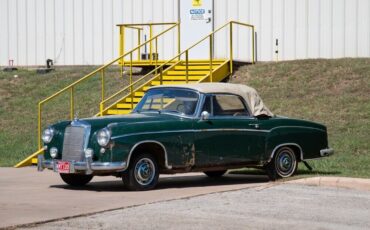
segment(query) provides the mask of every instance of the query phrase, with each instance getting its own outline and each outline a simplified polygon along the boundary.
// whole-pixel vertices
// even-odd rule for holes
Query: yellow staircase
[[[190,61],[188,65],[183,61],[178,62],[173,66],[165,70],[162,75],[162,81],[160,74],[157,74],[156,78],[148,82],[133,93],[133,97],[130,95],[128,95],[104,112],[104,115],[109,115],[126,114],[130,113],[132,109],[141,99],[144,94],[151,86],[179,84],[196,83],[200,82],[205,81],[207,76],[211,73],[209,72],[210,66],[209,61],[205,60],[200,60],[196,61]],[[221,60],[214,60],[212,67],[213,71],[217,70],[217,72],[213,72],[214,75],[219,76],[214,80],[218,81],[227,76],[225,73],[229,73],[229,61]]]
[[[75,115],[75,95],[76,87],[83,84],[88,79],[98,76],[101,90],[101,99],[99,103],[100,111],[95,116],[126,114],[130,113],[146,92],[151,86],[164,85],[207,82],[217,82],[221,81],[233,72],[233,27],[239,26],[251,30],[251,59],[244,62],[249,63],[254,63],[254,26],[249,24],[242,23],[234,21],[230,21],[200,40],[195,44],[174,56],[169,60],[153,60],[152,53],[158,54],[158,39],[170,31],[177,29],[178,39],[179,43],[179,23],[166,23],[171,26],[155,36],[151,35],[149,40],[140,44],[132,50],[122,53],[119,57],[104,65],[68,86],[64,88],[47,98],[39,102],[38,107],[38,150],[22,161],[18,163],[15,167],[22,167],[37,163],[37,155],[44,153],[41,138],[42,129],[47,125],[42,122],[42,117],[44,120],[43,109],[46,104],[51,104],[56,99],[60,99],[67,94],[70,100],[69,113],[69,119],[73,119]],[[106,79],[109,67],[120,68],[119,74],[122,78],[128,76],[129,80],[129,84],[110,96],[106,97],[105,87]],[[229,53],[228,57],[224,59],[218,59],[214,58],[214,35],[221,30],[229,28],[229,37],[228,41]],[[209,47],[208,59],[200,60],[195,60],[189,59],[189,52],[202,43],[208,43]],[[151,71],[137,79],[133,81],[133,67],[140,67],[149,66],[154,67]],[[150,47],[150,60],[140,60],[139,54],[141,49],[148,44]],[[124,51],[122,43],[124,39],[122,36],[122,27],[121,29],[120,52]],[[150,27],[154,25],[161,25],[161,23],[151,23]],[[134,61],[134,52],[138,58]],[[137,25],[145,25],[143,24],[134,24],[135,29]],[[131,27],[127,23],[125,27]],[[125,67],[127,71],[123,71]]]

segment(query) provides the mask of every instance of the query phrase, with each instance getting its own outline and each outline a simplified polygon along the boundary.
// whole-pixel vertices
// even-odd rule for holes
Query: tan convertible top
[[[268,116],[275,116],[265,105],[255,89],[246,85],[229,83],[199,83],[197,84],[192,84],[170,85],[165,85],[153,87],[154,88],[162,88],[166,87],[185,88],[192,89],[204,93],[229,93],[238,95],[242,97],[247,103],[252,112],[253,116],[259,116],[263,115]]]

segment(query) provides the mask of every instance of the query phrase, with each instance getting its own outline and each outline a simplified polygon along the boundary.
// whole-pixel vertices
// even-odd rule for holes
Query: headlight
[[[97,141],[99,145],[105,147],[103,146],[107,146],[110,140],[111,136],[111,135],[110,131],[106,128],[105,128],[98,131],[97,136]]]
[[[54,131],[55,132],[53,128],[48,128],[44,130],[42,136],[42,138],[43,142],[47,144],[50,143],[54,135]]]
[[[58,149],[54,147],[53,146],[50,150],[50,155],[52,158],[56,158],[58,154]]]

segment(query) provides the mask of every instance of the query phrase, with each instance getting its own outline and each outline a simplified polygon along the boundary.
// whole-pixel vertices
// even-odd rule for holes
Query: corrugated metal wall
[[[59,65],[82,65],[101,64],[118,56],[118,41],[119,31],[115,24],[126,23],[155,22],[178,22],[178,8],[176,0],[0,0],[0,65],[7,65],[9,59],[13,59],[15,65],[44,65],[46,59],[51,58]],[[132,30],[127,32],[127,37],[135,37],[135,39],[129,39],[126,45],[126,50],[136,45],[136,35]],[[170,48],[176,46],[171,44],[175,35],[173,34],[160,42],[159,46],[166,44]],[[170,51],[166,51],[169,56],[173,55]]]
[[[100,64],[118,56],[118,30],[115,25],[121,23],[158,22],[178,21],[178,0],[0,0],[0,65],[7,65],[9,59],[13,59],[15,65],[43,65],[47,58],[54,59],[57,65],[75,65]],[[370,57],[370,0],[214,0],[215,28],[232,19],[250,23],[256,25],[257,39],[257,52],[258,60],[266,61],[275,60],[275,39],[279,40],[279,60],[315,58]],[[250,36],[243,32],[235,30],[237,34],[234,49],[236,59],[245,59],[250,49]],[[169,57],[176,52],[175,33],[160,42],[165,56]],[[222,42],[216,46],[217,57],[227,56],[227,36],[226,32],[215,42]],[[135,44],[135,39],[127,42],[132,48]],[[128,35],[134,37],[133,33],[129,31]]]
[[[280,40],[278,48],[279,52],[278,59],[283,60],[315,58],[367,57],[370,57],[370,0],[226,0],[215,0],[215,28],[221,25],[228,20],[237,20],[255,25],[257,34],[257,50],[258,60],[267,61],[276,60],[275,49],[276,39]],[[226,45],[224,42],[224,47],[218,45],[218,52],[226,55]],[[244,36],[239,39],[248,40]]]

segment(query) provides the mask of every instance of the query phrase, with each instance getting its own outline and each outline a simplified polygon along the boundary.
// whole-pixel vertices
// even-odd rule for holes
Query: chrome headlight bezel
[[[54,128],[48,127],[50,128],[46,128],[43,132],[42,135],[42,139],[45,144],[49,144],[52,140],[54,136],[55,132]]]
[[[111,136],[111,132],[108,128],[104,128],[102,129],[97,132],[97,136],[96,136],[98,144],[103,147],[105,147],[109,144]]]

